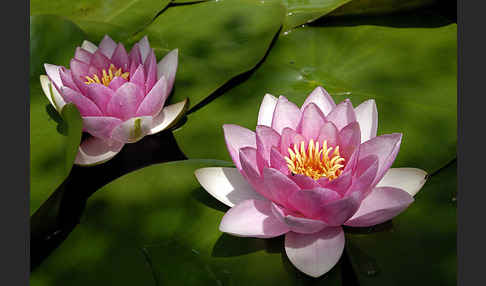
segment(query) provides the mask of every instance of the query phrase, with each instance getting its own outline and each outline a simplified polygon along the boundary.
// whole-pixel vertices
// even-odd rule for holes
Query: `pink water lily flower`
[[[168,106],[164,108],[164,104],[173,87],[178,63],[178,50],[171,50],[158,64],[153,50],[150,46],[147,37],[143,38],[127,53],[123,44],[114,42],[109,36],[105,36],[98,47],[89,41],[84,41],[81,47],[77,47],[73,58],[70,62],[70,69],[50,64],[45,64],[46,75],[42,75],[40,79],[43,91],[54,108],[60,112],[66,103],[72,103],[78,108],[83,120],[83,131],[92,135],[81,143],[75,162],[79,165],[93,165],[102,163],[110,159],[118,153],[126,143],[136,142],[145,136],[159,132],[169,127],[183,114],[188,104],[187,100]]]
[[[426,179],[426,171],[414,168],[390,168],[399,150],[402,134],[396,133],[376,136],[378,119],[377,110],[374,100],[368,100],[354,108],[348,99],[336,105],[328,93],[321,87],[317,87],[307,98],[300,108],[282,95],[278,99],[269,94],[265,95],[258,114],[258,121],[255,132],[239,126],[227,124],[223,126],[226,145],[236,168],[204,168],[196,170],[195,175],[204,189],[217,199],[231,208],[224,215],[219,228],[222,232],[244,237],[270,238],[285,234],[285,251],[290,261],[301,271],[313,277],[318,277],[329,271],[338,261],[344,249],[345,239],[342,225],[354,227],[369,227],[391,219],[406,209],[413,201],[413,196],[421,189]]]

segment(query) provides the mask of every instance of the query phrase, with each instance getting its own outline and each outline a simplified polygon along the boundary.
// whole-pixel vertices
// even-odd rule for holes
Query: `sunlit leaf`
[[[229,160],[221,126],[226,123],[238,124],[251,129],[255,128],[259,106],[265,93],[283,95],[300,105],[315,86],[322,86],[329,91],[337,103],[349,97],[355,107],[362,102],[373,97],[376,101],[379,115],[378,134],[403,132],[403,140],[395,165],[421,168],[433,172],[456,156],[456,61],[456,24],[446,26],[437,28],[395,28],[383,26],[317,27],[297,29],[280,37],[266,60],[250,79],[218,98],[202,109],[190,115],[187,124],[176,132],[176,137],[183,151],[191,158],[213,158]]]

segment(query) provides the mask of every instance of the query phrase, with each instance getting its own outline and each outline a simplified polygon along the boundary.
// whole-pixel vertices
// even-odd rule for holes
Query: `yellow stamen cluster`
[[[106,86],[108,86],[115,76],[116,77],[121,77],[127,80],[128,80],[129,76],[129,72],[122,73],[122,69],[120,68],[116,69],[116,67],[112,64],[111,63],[107,72],[104,68],[102,71],[102,75],[101,79],[99,78],[97,74],[93,74],[91,77],[87,76],[85,77],[87,81],[84,82],[89,85],[90,84],[95,83],[102,84]]]
[[[308,144],[307,150],[306,151],[304,141],[299,144],[294,144],[293,148],[288,148],[289,157],[285,157],[288,168],[293,174],[300,174],[305,175],[315,180],[319,179],[322,177],[326,177],[330,180],[336,179],[341,174],[345,159],[340,156],[339,150],[339,146],[336,146],[331,156],[332,147],[327,147],[327,140],[324,139],[322,149],[319,145],[319,142],[315,142],[311,139]]]

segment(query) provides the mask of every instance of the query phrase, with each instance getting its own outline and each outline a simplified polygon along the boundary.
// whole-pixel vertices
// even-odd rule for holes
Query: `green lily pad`
[[[191,105],[196,105],[206,97],[232,78],[253,68],[264,56],[273,38],[279,30],[283,19],[284,9],[280,4],[274,2],[245,0],[224,0],[218,1],[203,2],[191,5],[184,5],[171,7],[158,16],[155,21],[139,34],[137,39],[147,34],[158,59],[174,48],[179,48],[179,64],[176,77],[175,88],[171,101],[178,102],[186,98],[190,98]]]
[[[312,0],[308,1],[294,0],[282,0],[283,4],[287,7],[287,15],[284,27],[285,32],[286,31],[301,25],[306,24],[315,20],[331,12],[337,8],[353,0]]]
[[[403,213],[393,219],[393,227],[390,231],[367,234],[346,234],[346,246],[359,281],[359,285],[363,286],[398,285],[456,285],[457,274],[456,235],[456,210],[455,195],[457,183],[457,164],[453,164],[432,177],[415,197],[415,202]]]
[[[132,35],[142,29],[152,21],[156,15],[166,7],[170,2],[170,0],[129,0],[107,1],[90,0],[80,1],[61,0],[55,1],[32,0],[30,7],[31,15],[48,14],[60,15],[69,19],[81,27],[89,35],[92,40],[98,40],[102,38],[104,34],[110,34],[111,37],[122,39]]]
[[[58,65],[68,66],[70,60],[74,54],[75,47],[80,45],[86,37],[85,33],[76,25],[69,21],[57,16],[38,15],[40,16],[30,16],[30,77],[34,78],[38,81],[40,75],[45,73],[43,63],[52,63]]]
[[[421,168],[431,172],[441,167],[455,157],[457,137],[456,72],[456,24],[446,26],[437,28],[395,28],[383,26],[317,27],[306,27],[281,35],[263,64],[249,79],[196,112],[189,115],[188,122],[175,133],[177,141],[186,155],[191,158],[212,158],[229,160],[221,126],[226,123],[237,124],[254,130],[259,107],[265,93],[284,95],[299,105],[316,86],[323,86],[337,102],[350,98],[354,106],[368,99],[375,98],[379,115],[378,134],[403,132],[403,140],[395,165]]]
[[[69,103],[64,106],[61,111],[61,115],[63,119],[63,126],[66,131],[65,140],[65,175],[68,175],[74,163],[76,156],[78,152],[78,148],[81,142],[82,130],[82,119],[79,111],[74,104]]]
[[[31,276],[31,285],[59,285],[69,281],[69,285],[269,285],[341,285],[340,264],[323,277],[317,279],[306,276],[295,269],[287,259],[283,247],[283,237],[267,239],[240,238],[222,234],[218,229],[219,223],[227,207],[220,203],[200,187],[193,173],[197,168],[219,165],[232,165],[228,163],[209,160],[188,160],[155,165],[128,174],[109,184],[92,196],[80,224],[68,238]]]

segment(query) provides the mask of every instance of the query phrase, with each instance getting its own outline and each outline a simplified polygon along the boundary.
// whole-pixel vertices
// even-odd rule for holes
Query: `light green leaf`
[[[175,133],[178,144],[189,158],[213,158],[229,160],[221,126],[226,123],[237,124],[255,130],[259,106],[266,92],[276,96],[283,95],[300,105],[315,87],[322,86],[330,92],[337,103],[349,97],[355,107],[362,102],[373,97],[376,101],[379,115],[378,134],[398,132],[404,133],[402,143],[395,165],[421,168],[431,172],[442,166],[454,157],[456,152],[456,100],[456,24],[438,28],[395,28],[379,26],[313,27],[298,29],[280,37],[266,60],[250,79],[189,116],[187,124]],[[204,144],[195,144],[195,142],[207,142]]]
[[[48,14],[53,14],[62,16],[71,20],[82,28],[89,35],[91,40],[100,40],[104,34],[110,34],[111,37],[122,39],[132,35],[142,29],[152,21],[154,17],[170,3],[170,0],[127,0],[107,1],[91,0],[79,1],[61,0],[53,1],[31,0],[31,15]]]
[[[74,161],[78,152],[78,148],[81,142],[82,130],[83,124],[81,116],[78,110],[74,104],[69,103],[64,106],[61,112],[61,115],[63,119],[63,124],[66,131],[65,140],[64,147],[65,145],[65,175],[68,175],[74,163]]]
[[[283,19],[284,9],[280,4],[248,0],[224,0],[220,1],[212,1],[195,4],[170,7],[163,13],[149,26],[139,34],[137,38],[147,35],[159,59],[172,49],[179,48],[179,64],[176,77],[175,88],[171,101],[175,103],[190,97],[191,105],[196,105],[213,92],[232,78],[253,68],[264,56],[273,38],[279,30]]]
[[[284,31],[286,31],[301,25],[309,23],[331,12],[337,8],[353,0],[312,0],[308,1],[296,0],[281,0],[283,4],[287,7],[287,15],[284,27]]]

